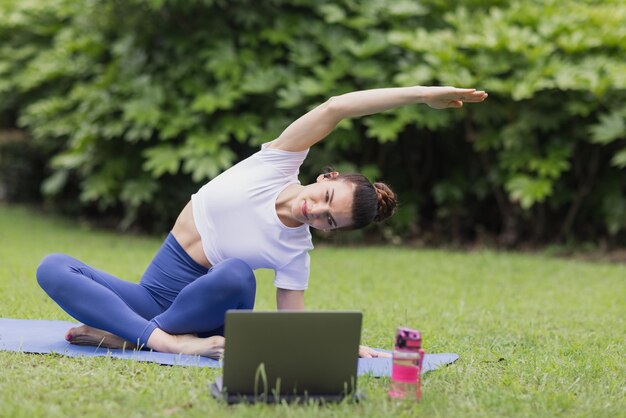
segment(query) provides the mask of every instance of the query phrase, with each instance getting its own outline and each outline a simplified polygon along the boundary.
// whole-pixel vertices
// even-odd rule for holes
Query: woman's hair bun
[[[394,213],[397,206],[397,197],[395,193],[385,183],[377,182],[373,184],[377,197],[378,204],[377,209],[377,213],[374,219],[375,222],[380,222],[390,217]]]

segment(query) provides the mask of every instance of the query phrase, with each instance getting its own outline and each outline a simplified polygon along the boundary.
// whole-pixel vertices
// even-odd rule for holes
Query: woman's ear
[[[336,178],[339,174],[337,171],[333,171],[333,172],[322,174],[321,174],[317,177],[316,182],[320,182],[324,180],[331,180]]]

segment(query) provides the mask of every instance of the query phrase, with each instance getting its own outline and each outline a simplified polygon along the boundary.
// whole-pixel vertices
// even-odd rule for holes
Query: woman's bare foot
[[[219,359],[223,356],[225,340],[223,336],[214,336],[206,338],[200,338],[191,334],[175,335],[169,334],[158,328],[150,335],[147,343],[148,347],[160,352],[164,352],[178,354],[198,355],[215,359]]]
[[[136,346],[120,337],[108,332],[85,325],[71,328],[65,333],[65,339],[72,344],[79,345],[83,345],[96,346],[115,349],[134,349]]]
[[[148,347],[160,352],[164,352],[178,354],[198,355],[215,359],[219,359],[223,356],[225,340],[223,336],[214,336],[206,338],[200,338],[192,334],[176,335],[169,334],[157,328],[151,335],[148,341]],[[80,326],[69,329],[65,335],[65,339],[72,344],[81,345],[97,346],[116,349],[133,349],[137,346],[120,337],[108,332],[85,325]]]
[[[221,336],[214,336],[206,338],[202,338],[189,334],[183,335],[173,335],[178,341],[179,346],[178,353],[185,354],[198,355],[218,360],[223,356],[224,350],[225,338]]]

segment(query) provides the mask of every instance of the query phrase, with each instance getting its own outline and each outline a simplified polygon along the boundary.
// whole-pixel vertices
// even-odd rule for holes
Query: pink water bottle
[[[421,347],[421,333],[417,330],[401,327],[396,331],[395,344],[392,361],[392,372],[389,396],[395,398],[414,400],[419,400],[421,397],[421,383],[420,376],[424,354],[424,350]]]

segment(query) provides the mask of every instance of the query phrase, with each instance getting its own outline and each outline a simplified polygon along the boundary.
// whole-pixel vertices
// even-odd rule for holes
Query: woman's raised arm
[[[288,126],[282,133],[269,147],[289,151],[304,151],[327,136],[342,119],[356,117],[373,114],[408,104],[423,103],[437,109],[462,107],[464,102],[481,102],[486,99],[487,93],[474,89],[464,89],[452,87],[431,87],[416,86],[399,88],[386,88],[358,91],[333,97],[301,117]]]

